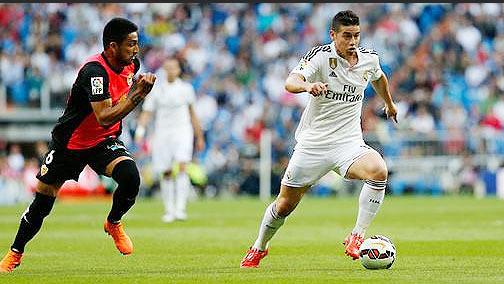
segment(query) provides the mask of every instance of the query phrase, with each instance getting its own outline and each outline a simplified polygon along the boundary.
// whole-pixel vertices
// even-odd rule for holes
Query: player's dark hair
[[[341,11],[336,14],[333,18],[331,25],[331,29],[335,31],[339,31],[338,30],[341,25],[346,26],[358,26],[359,24],[359,18],[353,11],[349,10],[344,10],[346,11]]]
[[[103,42],[104,50],[111,42],[115,42],[119,44],[125,39],[127,38],[128,34],[138,31],[138,26],[129,20],[124,18],[119,18],[117,17],[112,19],[105,25],[103,33]]]

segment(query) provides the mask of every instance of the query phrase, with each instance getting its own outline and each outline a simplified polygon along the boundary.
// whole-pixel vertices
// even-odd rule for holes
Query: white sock
[[[275,201],[266,208],[265,213],[259,228],[258,238],[256,240],[253,247],[258,249],[262,251],[266,250],[269,241],[277,231],[284,223],[286,217],[282,217],[277,214],[275,206]]]
[[[169,178],[171,179],[162,178],[160,183],[161,195],[165,209],[165,214],[174,216],[175,211],[175,185],[173,179]]]
[[[352,231],[353,234],[358,234],[363,236],[378,212],[380,207],[383,202],[385,193],[386,181],[380,181],[366,180],[362,188],[359,198],[359,207],[357,220],[354,228]]]
[[[176,214],[186,214],[186,208],[187,200],[189,192],[191,186],[189,177],[186,172],[181,172],[177,175],[176,180],[175,188],[176,200]]]

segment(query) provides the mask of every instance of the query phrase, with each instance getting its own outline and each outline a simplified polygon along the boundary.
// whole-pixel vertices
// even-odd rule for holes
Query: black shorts
[[[106,140],[92,148],[81,150],[69,150],[65,148],[59,147],[53,142],[50,143],[48,151],[44,157],[43,163],[36,177],[41,181],[47,184],[53,184],[72,179],[77,181],[80,174],[87,164],[98,174],[105,175],[106,166],[115,159],[122,156],[131,157],[131,155],[127,150],[122,141],[114,138]]]

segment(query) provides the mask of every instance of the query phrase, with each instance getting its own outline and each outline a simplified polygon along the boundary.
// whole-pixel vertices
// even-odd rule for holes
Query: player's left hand
[[[385,113],[387,117],[387,119],[391,119],[390,118],[396,123],[398,123],[397,118],[397,108],[396,106],[392,101],[391,104],[385,106],[384,109]]]
[[[205,143],[204,138],[199,138],[201,139],[196,139],[196,150],[199,152],[203,151],[205,148]]]

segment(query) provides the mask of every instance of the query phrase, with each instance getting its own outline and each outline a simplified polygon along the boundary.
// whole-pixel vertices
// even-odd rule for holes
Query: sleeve
[[[381,68],[379,62],[379,58],[376,54],[374,62],[373,67],[369,72],[371,81],[375,81],[379,79],[384,73]]]
[[[187,101],[189,105],[194,104],[196,100],[196,96],[194,88],[191,83],[187,83]]]
[[[313,47],[310,51],[306,53],[295,68],[290,72],[300,74],[308,81],[312,81],[314,76],[320,68],[320,63],[321,47]]]
[[[144,101],[142,106],[142,110],[145,111],[154,112],[156,107],[156,97],[158,92],[160,92],[159,88],[159,84],[154,84],[154,85],[150,93],[151,94],[148,94]]]
[[[99,63],[95,62],[91,62],[82,67],[80,74],[80,84],[85,94],[90,102],[102,101],[110,98],[110,94],[108,88],[109,84],[109,80],[108,75],[105,69]]]

